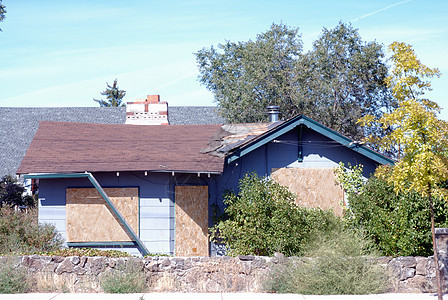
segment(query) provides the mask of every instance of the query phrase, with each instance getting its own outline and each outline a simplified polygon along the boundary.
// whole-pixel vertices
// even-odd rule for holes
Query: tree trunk
[[[431,224],[432,243],[433,245],[434,261],[435,265],[436,277],[437,286],[438,300],[443,300],[443,295],[441,281],[439,266],[438,252],[437,250],[435,232],[434,212],[432,199],[431,194],[431,190],[429,187],[429,195],[428,197],[430,206]]]

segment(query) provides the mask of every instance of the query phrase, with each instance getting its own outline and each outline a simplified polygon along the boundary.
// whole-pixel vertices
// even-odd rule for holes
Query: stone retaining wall
[[[174,257],[122,258],[92,257],[61,257],[57,256],[51,257],[34,255],[30,256],[16,257],[13,262],[16,266],[25,268],[34,282],[33,286],[35,291],[44,292],[60,291],[65,292],[101,292],[100,281],[102,277],[115,270],[121,270],[127,264],[133,264],[145,272],[150,291],[191,292],[262,292],[263,279],[270,269],[277,264],[287,262],[292,259],[279,254],[274,257],[258,257],[250,256],[228,257],[200,257],[184,258]],[[396,258],[382,257],[378,262],[386,267],[393,277],[390,292],[435,292],[435,278],[434,263],[432,257],[400,257]]]

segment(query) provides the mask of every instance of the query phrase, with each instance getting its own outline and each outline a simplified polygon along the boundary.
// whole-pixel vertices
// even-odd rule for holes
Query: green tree
[[[209,50],[204,48],[196,53],[199,70],[201,75],[200,80],[214,95],[216,101],[221,108],[222,115],[231,122],[258,122],[266,120],[266,106],[271,105],[279,105],[285,117],[299,114],[301,106],[298,100],[295,67],[302,51],[302,42],[298,30],[282,24],[273,24],[267,32],[257,35],[256,41],[240,42],[236,43],[228,41],[224,44],[219,44],[217,49],[212,46]]]
[[[105,91],[101,92],[101,95],[106,96],[106,100],[99,99],[101,100],[93,99],[93,100],[99,103],[101,107],[122,107],[126,106],[125,103],[122,103],[122,99],[123,99],[126,93],[126,91],[122,90],[120,90],[118,86],[117,79],[115,79],[113,84],[112,86],[107,83],[107,88]]]
[[[298,73],[300,78],[299,82],[305,82],[301,91],[305,98],[316,104],[311,116],[325,125],[343,134],[359,140],[370,132],[377,132],[376,128],[371,128],[367,133],[357,122],[360,118],[368,114],[380,117],[384,111],[388,111],[395,106],[394,100],[391,96],[385,81],[388,69],[383,61],[384,55],[382,46],[376,42],[363,43],[357,29],[341,22],[334,28],[330,29],[324,28],[322,34],[313,44],[313,49],[305,55],[300,63],[300,68],[305,69]]]
[[[377,245],[378,249],[383,255],[394,256],[429,256],[433,251],[431,237],[430,210],[427,199],[413,191],[395,193],[393,186],[382,179],[373,176],[366,181],[362,179],[362,175],[355,169],[347,170],[341,166],[338,170],[345,170],[343,174],[344,180],[340,180],[343,184],[348,200],[349,205],[344,212],[344,218],[349,228],[362,232]],[[448,227],[448,202],[440,197],[434,197],[434,216],[436,227]]]
[[[222,108],[221,113],[229,122],[258,122],[268,120],[265,112],[268,105],[279,105],[284,120],[302,113],[316,120],[355,139],[363,137],[365,132],[356,122],[360,117],[368,113],[380,114],[389,107],[391,99],[384,81],[388,69],[382,61],[384,55],[381,46],[377,42],[364,43],[355,29],[348,25],[341,23],[335,28],[330,30],[325,29],[319,39],[314,44],[312,51],[302,54],[302,41],[297,28],[291,28],[282,24],[273,24],[267,32],[257,35],[256,39],[237,43],[229,41],[216,47],[205,48],[197,52],[196,56],[200,73],[200,82],[213,92],[217,103]]]
[[[5,18],[6,11],[5,7],[2,3],[2,0],[0,0],[0,22],[4,22],[3,21]],[[2,31],[1,29],[0,27],[0,31]]]
[[[297,255],[301,253],[314,232],[333,226],[336,217],[330,212],[325,212],[318,209],[308,209],[295,205],[295,196],[284,187],[268,178],[262,178],[254,174],[244,176],[240,181],[238,194],[229,193],[225,196],[224,203],[228,206],[224,209],[228,218],[217,223],[211,230],[211,240],[217,242],[223,242],[228,248],[230,255],[273,255],[276,251],[289,255]]]
[[[16,179],[9,175],[6,175],[1,179],[0,184],[0,207],[5,206],[3,205],[10,206],[34,206],[34,200],[32,196],[24,195],[25,189],[22,184],[19,184]]]
[[[431,83],[427,79],[440,76],[439,70],[429,68],[421,63],[410,45],[403,43],[394,42],[389,47],[392,52],[391,61],[393,66],[391,75],[387,78],[387,82],[391,89],[394,96],[398,101],[397,109],[378,118],[367,116],[360,121],[363,125],[380,124],[383,129],[391,129],[383,138],[372,136],[370,140],[376,142],[382,149],[396,148],[400,159],[393,167],[382,167],[377,174],[393,185],[396,192],[404,192],[415,191],[427,199],[430,210],[432,240],[435,263],[438,267],[438,257],[435,242],[433,194],[442,195],[447,193],[443,184],[448,178],[448,160],[446,155],[448,150],[448,123],[438,118],[440,108],[436,103],[424,98],[425,91],[431,90]],[[439,268],[436,269],[439,299],[441,299],[441,290]]]

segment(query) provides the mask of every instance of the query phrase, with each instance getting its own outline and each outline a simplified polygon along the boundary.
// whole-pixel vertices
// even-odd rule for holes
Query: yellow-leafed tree
[[[384,166],[378,169],[376,175],[383,178],[394,186],[395,192],[406,191],[416,191],[428,200],[431,216],[431,228],[435,265],[438,266],[438,257],[435,242],[435,235],[433,205],[432,197],[436,195],[444,197],[447,192],[443,185],[448,179],[448,123],[438,118],[441,108],[434,102],[424,97],[426,91],[431,91],[430,78],[440,76],[439,70],[435,68],[429,68],[420,62],[411,46],[404,43],[395,42],[390,45],[392,68],[391,74],[387,79],[387,83],[398,102],[398,106],[392,113],[387,113],[377,120],[372,116],[367,116],[360,120],[361,124],[371,126],[375,123],[380,126],[387,133],[381,138],[370,136],[369,141],[375,143],[384,150],[394,149],[397,153],[398,160],[394,166]],[[436,267],[437,285],[439,300],[442,296],[439,270]]]

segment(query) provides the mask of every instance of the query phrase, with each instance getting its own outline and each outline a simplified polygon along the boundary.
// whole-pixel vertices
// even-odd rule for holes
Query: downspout
[[[302,142],[303,138],[303,134],[302,129],[303,131],[303,125],[301,124],[297,127],[299,127],[298,132],[298,157],[297,161],[301,163],[302,161],[303,163],[303,144]]]
[[[57,173],[35,174],[30,174],[24,175],[24,179],[35,179],[39,178],[42,179],[65,178],[88,178],[93,185],[105,201],[108,206],[111,210],[113,214],[119,221],[123,226],[125,231],[131,239],[137,243],[138,249],[143,256],[144,256],[150,253],[138,236],[132,229],[121,214],[113,204],[108,196],[104,190],[93,175],[88,172],[83,173]]]

